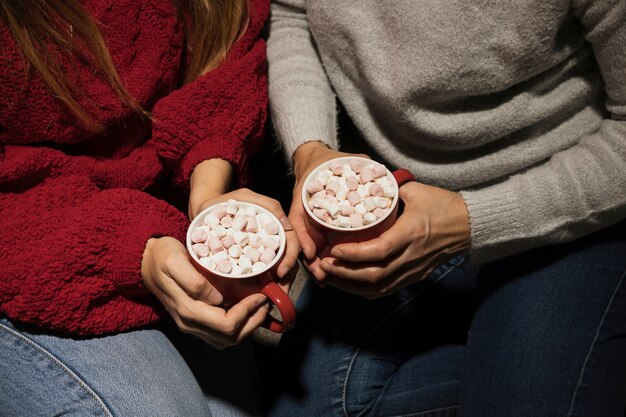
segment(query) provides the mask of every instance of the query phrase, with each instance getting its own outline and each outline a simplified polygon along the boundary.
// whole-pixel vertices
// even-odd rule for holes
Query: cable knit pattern
[[[0,238],[0,312],[15,320],[66,333],[90,335],[122,331],[154,323],[163,312],[157,300],[146,290],[141,281],[141,258],[148,238],[167,235],[183,240],[188,221],[185,215],[172,206],[143,192],[163,176],[172,175],[180,185],[185,185],[195,165],[205,159],[222,158],[234,164],[240,184],[247,181],[246,163],[250,153],[258,148],[263,133],[267,105],[264,42],[259,36],[268,13],[267,0],[253,0],[251,23],[224,63],[217,69],[178,89],[184,45],[183,31],[171,2],[85,0],[84,4],[99,22],[117,69],[130,92],[154,114],[154,125],[123,108],[108,84],[81,63],[64,62],[70,76],[84,85],[85,92],[94,102],[82,102],[106,128],[105,134],[91,135],[80,126],[62,104],[49,93],[35,73],[27,79],[19,51],[6,27],[0,23],[0,35],[4,53],[0,55],[0,207],[2,215]]]

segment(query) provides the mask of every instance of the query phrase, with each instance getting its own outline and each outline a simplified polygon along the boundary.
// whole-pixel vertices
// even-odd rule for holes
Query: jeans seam
[[[453,405],[455,406],[440,407],[442,408],[433,409],[410,414],[406,414],[394,416],[392,417],[415,417],[426,416],[426,415],[434,412],[438,412],[455,409],[459,408],[459,405]]]
[[[15,337],[31,346],[51,360],[58,366],[71,378],[76,382],[87,392],[106,415],[108,417],[114,417],[112,413],[103,401],[94,390],[73,371],[59,359],[50,352],[40,345],[16,331],[5,325],[0,322],[0,328],[6,331]]]
[[[429,285],[419,292],[414,295],[401,304],[380,321],[362,341],[353,355],[347,368],[343,383],[342,392],[342,406],[345,417],[350,417],[348,413],[346,397],[347,393],[347,383],[355,360],[364,345],[379,328],[396,313],[409,303],[429,290],[436,284],[445,277],[453,270],[464,262],[460,262],[454,264]]]
[[[576,387],[575,387],[570,404],[570,407],[567,416],[571,417],[574,410],[575,401],[579,389],[582,383],[583,378],[590,356],[599,336],[600,331],[604,323],[605,319],[612,304],[616,294],[626,276],[626,270],[622,275],[615,288],[608,302],[607,306],[600,322],[596,331],[595,335],[585,359],[580,372]]]

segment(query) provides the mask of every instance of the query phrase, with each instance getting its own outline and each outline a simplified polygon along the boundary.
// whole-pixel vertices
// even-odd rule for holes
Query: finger
[[[168,265],[166,271],[168,276],[176,282],[191,298],[205,302],[211,305],[220,305],[223,301],[223,296],[218,290],[214,288],[202,274],[196,270],[194,266],[186,258],[173,265]]]
[[[277,282],[279,286],[285,293],[289,294],[290,289],[296,277],[299,270],[299,266],[296,261],[296,267],[292,268],[287,274],[286,276],[281,279]]]
[[[277,272],[278,277],[282,279],[292,270],[295,269],[297,263],[297,259],[301,249],[301,246],[294,230],[285,233],[286,237],[286,244],[285,255],[282,260],[278,267]]]
[[[270,304],[267,302],[265,302],[247,319],[241,327],[236,337],[235,341],[237,344],[247,338],[251,333],[262,325],[266,319],[270,311]]]
[[[332,275],[344,279],[361,282],[374,283],[381,281],[391,275],[402,267],[405,262],[405,257],[401,254],[385,261],[373,262],[349,262],[331,258],[324,258],[320,264],[320,268],[328,275]]]
[[[311,274],[315,280],[319,282],[323,282],[327,278],[327,274],[321,267],[321,259],[318,257],[316,257],[312,260],[302,259],[305,266]]]
[[[381,261],[392,257],[397,253],[405,249],[410,244],[415,234],[416,222],[406,213],[399,217],[392,227],[383,233],[377,238],[362,242],[356,243],[347,243],[334,246],[331,250],[331,256],[343,260],[355,262]]]
[[[294,191],[294,198],[291,205],[290,210],[289,218],[302,248],[303,253],[308,259],[312,259],[315,255],[316,250],[316,246],[313,240],[308,233],[305,221],[305,213],[301,200],[295,198],[296,195]]]

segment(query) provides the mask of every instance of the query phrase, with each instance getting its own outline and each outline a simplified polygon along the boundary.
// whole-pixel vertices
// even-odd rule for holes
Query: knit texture
[[[273,0],[268,48],[270,105],[278,135],[289,157],[304,142],[317,139],[337,148],[335,93],[368,143],[389,165],[410,169],[421,182],[461,192],[468,207],[471,224],[471,259],[479,263],[499,258],[537,246],[570,240],[617,222],[626,215],[626,2],[619,0],[509,0],[494,2],[441,1],[437,0],[383,2],[375,0],[333,1]]]
[[[179,186],[186,187],[193,168],[201,161],[219,157],[232,163],[239,183],[246,184],[248,155],[259,147],[264,128],[267,108],[265,46],[260,34],[270,9],[266,0],[253,0],[250,24],[221,66],[179,89],[183,68],[184,34],[172,2],[86,0],[85,6],[101,24],[101,29],[115,65],[129,92],[153,114],[154,123],[139,117],[122,106],[109,85],[82,62],[64,62],[64,67],[84,89],[86,98],[81,103],[107,128],[103,134],[94,135],[85,130],[56,98],[48,92],[36,74],[26,75],[21,55],[8,29],[0,23],[0,36],[3,52],[0,56],[0,276],[0,312],[11,319],[62,332],[83,335],[94,335],[122,331],[154,323],[165,311],[143,285],[140,273],[142,255],[149,237],[171,236],[183,240],[189,222],[185,215],[167,203],[144,192],[163,177],[171,176]]]

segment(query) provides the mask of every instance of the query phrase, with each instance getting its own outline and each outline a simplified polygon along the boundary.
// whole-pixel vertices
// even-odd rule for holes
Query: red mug
[[[399,187],[409,181],[415,181],[414,177],[408,170],[400,169],[392,172],[387,169],[387,177],[389,181],[395,188],[395,192],[390,209],[385,216],[370,224],[355,228],[346,228],[328,224],[314,215],[308,204],[310,196],[307,190],[307,183],[316,177],[321,170],[328,169],[331,164],[338,162],[344,164],[351,160],[361,160],[364,165],[376,163],[370,159],[353,156],[337,158],[327,161],[314,169],[307,177],[304,183],[301,196],[303,205],[307,213],[306,220],[306,228],[317,247],[318,257],[323,258],[330,255],[330,249],[337,244],[348,243],[356,243],[374,239],[393,226],[398,216],[399,202]]]
[[[278,278],[276,272],[278,265],[284,256],[286,241],[285,233],[278,219],[267,210],[255,204],[238,201],[239,206],[253,206],[259,214],[266,213],[275,221],[279,228],[280,245],[276,253],[276,257],[268,264],[266,269],[258,273],[238,274],[226,274],[216,270],[212,270],[203,265],[192,248],[193,244],[191,236],[194,231],[204,224],[204,219],[207,214],[220,205],[226,206],[226,202],[217,204],[207,208],[197,215],[188,228],[186,239],[186,244],[189,256],[194,266],[224,297],[223,305],[227,307],[254,293],[262,293],[275,305],[281,316],[282,322],[269,315],[263,326],[271,331],[279,333],[285,332],[294,326],[296,315],[295,308],[288,294],[284,292],[276,282]]]

